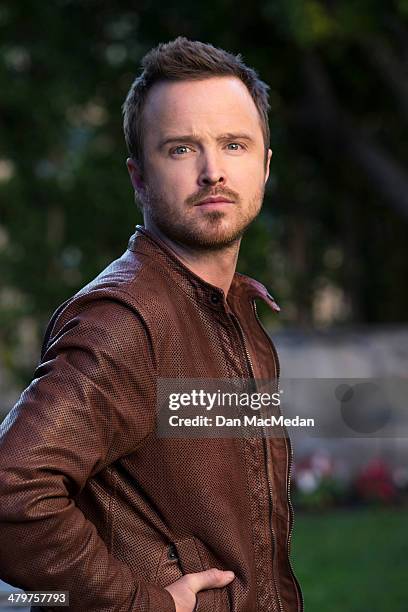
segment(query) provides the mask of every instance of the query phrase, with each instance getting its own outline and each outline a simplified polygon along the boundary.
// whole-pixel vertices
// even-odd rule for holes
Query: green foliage
[[[276,2],[271,1],[265,5],[265,14],[279,25],[281,30],[288,39],[293,39],[300,46],[309,46],[329,39],[338,33],[338,27],[335,19],[324,4],[316,0],[305,0],[301,2],[294,0],[280,0]]]
[[[404,59],[407,55],[407,2],[290,0],[244,1],[238,7],[229,0],[213,3],[176,1],[165,5],[145,1],[135,4],[128,1],[62,0],[47,2],[4,0],[0,8],[0,272],[2,287],[18,294],[18,305],[0,293],[0,329],[17,324],[22,316],[35,316],[41,329],[54,308],[123,252],[135,224],[140,221],[125,167],[126,152],[121,127],[121,105],[145,51],[155,44],[182,34],[240,52],[271,86],[271,123],[273,158],[264,211],[245,239],[239,269],[263,280],[282,307],[281,322],[306,325],[320,324],[315,315],[316,296],[323,290],[339,290],[347,307],[329,322],[388,322],[405,320],[408,304],[408,292],[398,279],[407,278],[406,235],[408,204],[407,150],[402,127],[407,120]],[[0,344],[9,344],[10,332],[1,331]]]

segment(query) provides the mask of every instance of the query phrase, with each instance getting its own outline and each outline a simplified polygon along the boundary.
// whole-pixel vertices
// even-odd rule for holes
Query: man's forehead
[[[224,132],[235,131],[244,123],[247,129],[259,129],[259,114],[254,102],[248,90],[242,81],[235,77],[212,77],[200,80],[184,81],[163,81],[155,84],[152,88],[147,97],[144,110],[144,119],[148,121],[154,132],[161,131],[164,127],[169,135],[179,133],[180,128],[188,131],[195,130],[199,127],[211,124]]]

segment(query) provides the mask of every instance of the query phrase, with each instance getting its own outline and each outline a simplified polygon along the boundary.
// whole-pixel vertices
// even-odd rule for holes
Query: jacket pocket
[[[181,567],[178,554],[174,544],[164,545],[157,568],[156,579],[156,583],[164,587],[176,581],[182,577],[184,573]]]
[[[204,545],[196,538],[191,537],[177,540],[167,547],[167,556],[172,559],[173,568],[177,567],[180,571],[180,575],[176,578],[167,582],[165,586],[178,579],[183,575],[203,571],[212,567]],[[197,600],[194,612],[229,612],[228,597],[225,589],[214,588],[197,592],[196,596]],[[164,567],[170,567],[167,561]]]
[[[177,540],[163,547],[157,571],[156,580],[161,586],[166,586],[177,580],[186,574],[199,572],[210,567],[205,561],[203,552],[200,553],[195,538],[190,537]]]

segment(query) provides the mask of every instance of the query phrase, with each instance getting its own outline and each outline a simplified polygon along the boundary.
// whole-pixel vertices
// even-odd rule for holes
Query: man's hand
[[[202,590],[213,588],[217,588],[224,587],[235,578],[234,572],[220,570],[216,568],[212,568],[201,572],[187,574],[165,588],[172,596],[175,602],[176,608],[176,612],[193,612],[196,602],[196,593]]]

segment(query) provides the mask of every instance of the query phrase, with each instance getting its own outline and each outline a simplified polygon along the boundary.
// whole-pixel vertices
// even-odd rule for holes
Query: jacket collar
[[[209,283],[190,270],[178,257],[174,251],[157,236],[143,226],[136,224],[135,233],[129,238],[128,250],[151,257],[164,267],[170,267],[175,281],[182,290],[201,303],[205,301],[213,310],[224,310],[226,301],[223,290]],[[268,292],[265,286],[259,282],[245,275],[235,272],[227,298],[228,302],[238,300],[259,298],[266,302],[269,307],[276,311],[280,310],[274,299]]]

